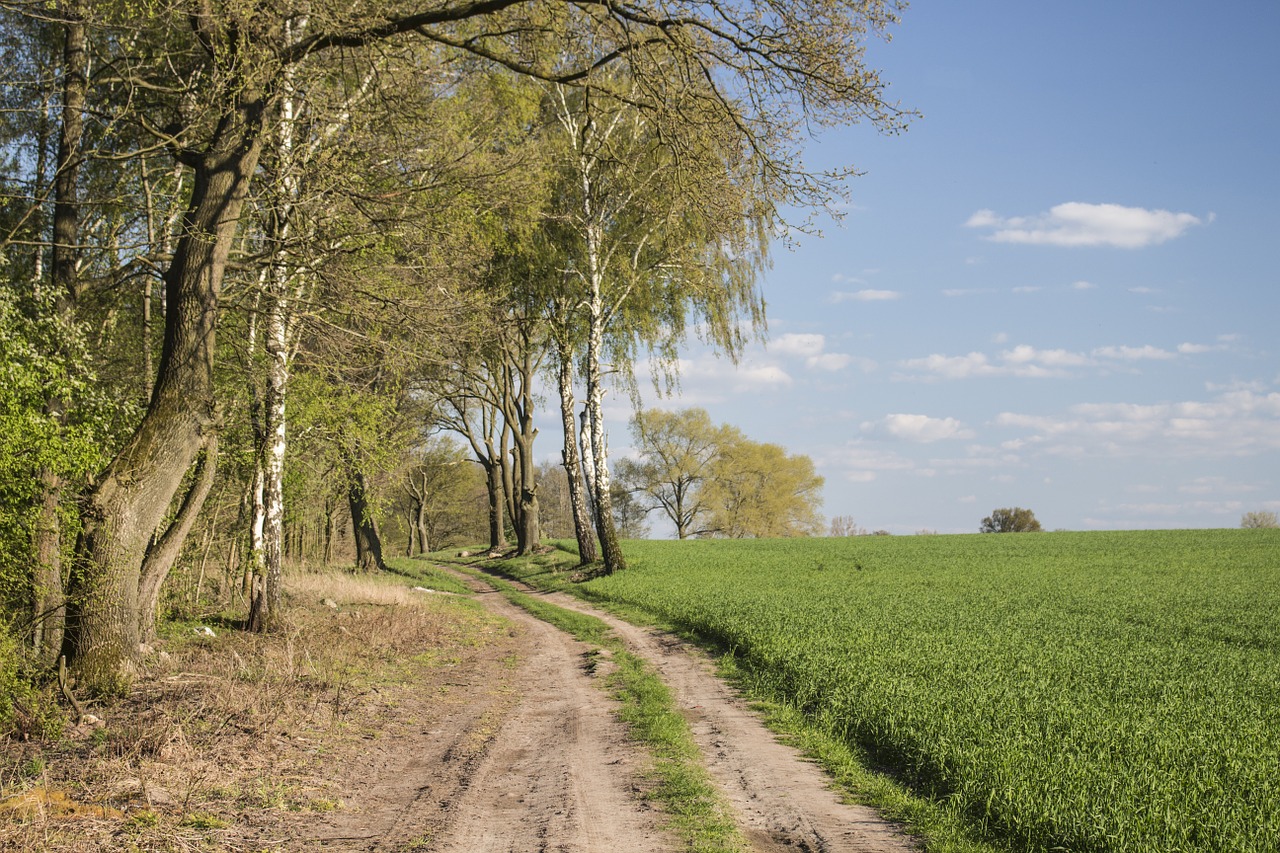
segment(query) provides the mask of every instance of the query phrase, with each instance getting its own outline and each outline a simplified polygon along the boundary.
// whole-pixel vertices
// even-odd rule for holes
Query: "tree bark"
[[[88,84],[88,58],[83,4],[78,0],[67,4],[63,26],[62,99],[54,181],[54,203],[50,273],[56,297],[56,311],[64,321],[72,317],[81,290],[76,266],[79,238],[79,180],[85,107]],[[33,582],[33,644],[39,661],[49,666],[57,661],[63,641],[66,612],[62,554],[63,539],[60,509],[64,483],[61,473],[47,464],[37,471],[38,494],[32,534],[34,565]],[[66,425],[65,400],[48,399],[45,411],[60,424]]]
[[[573,357],[567,346],[560,344],[558,348],[559,369],[557,373],[563,434],[562,460],[567,475],[569,496],[575,533],[579,551],[580,564],[586,565],[599,559],[587,503],[583,491],[582,473],[578,455],[577,429],[574,415],[575,403],[573,388]]]
[[[67,657],[81,685],[94,692],[119,692],[126,689],[135,672],[138,641],[139,573],[149,539],[159,525],[215,421],[213,365],[219,291],[245,199],[262,147],[261,125],[268,105],[267,96],[247,82],[234,106],[223,115],[204,154],[190,157],[195,179],[180,238],[165,278],[167,317],[157,379],[147,413],[84,501],[82,534],[78,543],[66,644]]]
[[[357,570],[369,573],[386,570],[378,529],[370,511],[367,490],[367,481],[363,472],[355,470],[353,466],[349,473],[348,496],[357,555]]]
[[[504,509],[505,499],[500,465],[493,461],[480,460],[485,472],[488,501],[489,551],[500,551],[506,548],[504,521]]]
[[[45,465],[38,473],[40,503],[38,507],[33,529],[33,547],[34,565],[32,609],[33,613],[33,647],[41,664],[50,665],[57,661],[62,646],[66,608],[62,571],[62,547],[60,509],[62,490],[62,479],[57,471]]]
[[[175,518],[163,535],[155,540],[147,552],[140,570],[139,589],[139,636],[142,642],[149,642],[155,638],[157,614],[161,589],[180,553],[183,545],[213,485],[217,471],[218,437],[216,432],[210,432],[203,455],[197,465],[193,480]]]
[[[610,574],[627,566],[619,545],[612,509],[603,406],[603,355],[604,329],[607,322],[602,290],[604,274],[600,250],[603,241],[600,224],[595,221],[591,203],[592,195],[588,171],[584,170],[587,227],[586,231],[587,273],[590,296],[588,303],[588,334],[585,371],[586,389],[586,426],[583,432],[590,434],[592,490],[596,527],[605,574]]]

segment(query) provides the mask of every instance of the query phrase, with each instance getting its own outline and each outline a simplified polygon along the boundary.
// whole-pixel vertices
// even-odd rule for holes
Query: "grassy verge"
[[[737,853],[751,849],[703,767],[701,754],[683,717],[677,709],[670,691],[647,662],[627,651],[602,620],[547,603],[517,590],[512,584],[465,567],[461,568],[493,586],[512,603],[582,641],[607,650],[618,667],[609,677],[609,685],[622,705],[620,716],[629,725],[632,736],[650,750],[653,760],[647,797],[661,806],[670,817],[670,826],[693,853]],[[551,566],[563,563],[544,560],[540,565],[530,560],[505,560],[500,563],[525,575],[554,575]]]

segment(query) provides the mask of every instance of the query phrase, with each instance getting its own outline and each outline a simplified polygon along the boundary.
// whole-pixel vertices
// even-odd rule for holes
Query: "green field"
[[[1091,851],[1280,851],[1280,530],[1218,530],[737,541],[627,542],[631,570],[589,582],[587,594],[636,604],[733,652],[754,691],[800,707],[813,722],[863,750],[929,796],[951,800],[990,838],[1017,849]]]

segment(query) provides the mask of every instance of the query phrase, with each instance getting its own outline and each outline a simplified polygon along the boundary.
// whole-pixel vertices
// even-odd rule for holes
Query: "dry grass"
[[[324,811],[341,807],[341,793],[331,771],[332,756],[354,739],[376,736],[408,689],[426,685],[506,629],[464,598],[423,594],[384,579],[327,573],[304,573],[288,577],[289,625],[280,633],[265,637],[220,627],[215,638],[200,637],[188,625],[159,643],[132,695],[112,707],[90,709],[105,720],[104,727],[76,730],[59,743],[4,743],[0,769],[0,850],[205,851],[248,850],[243,826],[268,820],[270,811]]]

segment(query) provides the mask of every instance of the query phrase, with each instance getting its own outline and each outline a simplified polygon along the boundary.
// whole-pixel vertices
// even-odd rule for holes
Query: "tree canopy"
[[[1041,532],[1041,525],[1031,510],[1018,507],[994,509],[992,514],[982,520],[980,531],[984,533]]]
[[[815,473],[812,461],[805,455],[788,455],[780,445],[753,442],[732,426],[714,426],[704,409],[691,408],[677,411],[649,410],[637,413],[631,424],[639,456],[618,461],[618,477],[653,510],[660,510],[672,524],[679,538],[716,536],[734,538],[757,538],[819,535],[824,527],[819,511],[823,478]]]

